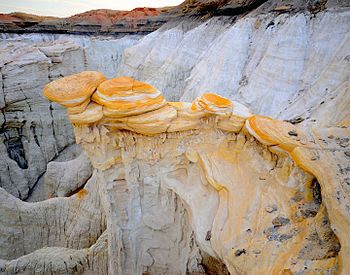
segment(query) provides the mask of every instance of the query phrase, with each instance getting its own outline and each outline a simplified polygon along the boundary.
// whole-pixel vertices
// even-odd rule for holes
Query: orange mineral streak
[[[165,101],[164,97],[161,95],[153,99],[151,99],[147,98],[134,101],[125,101],[121,100],[117,101],[109,101],[99,98],[95,93],[92,99],[97,103],[108,108],[113,109],[116,111],[129,111],[133,110],[136,111],[135,108],[141,107],[143,108],[153,106],[157,109],[157,107],[162,107],[156,105],[160,104],[158,105],[164,105]],[[113,110],[109,110],[112,112],[113,114]]]
[[[69,118],[71,122],[72,123],[77,125],[94,123],[98,121],[103,118],[102,106],[92,102],[90,102],[86,109],[86,110],[81,113],[77,114],[69,114]]]
[[[116,93],[118,91],[131,91],[133,86],[134,80],[133,78],[125,76],[122,77],[114,78],[106,81],[100,84],[98,88],[98,90],[102,93],[106,95],[112,95]]]
[[[178,110],[182,110],[188,108],[190,105],[191,107],[191,104],[186,102],[168,102],[168,106],[169,105],[177,109]]]
[[[145,94],[152,94],[156,92],[157,91],[152,85],[136,80],[131,77],[125,76],[122,77],[114,78],[106,81],[99,85],[98,90],[100,93],[106,96],[111,96],[115,95],[120,96],[128,96],[133,95],[138,93]]]
[[[44,87],[43,92],[45,96],[49,99],[62,105],[66,107],[74,107],[79,105],[86,101],[96,89],[99,84],[103,82],[106,78],[102,73],[93,71],[87,71],[61,78],[51,82]]]
[[[203,99],[209,102],[218,107],[224,108],[233,106],[232,105],[232,103],[229,99],[225,98],[213,93],[206,93],[202,95],[202,99]]]
[[[67,113],[70,115],[77,114],[81,113],[85,111],[90,102],[90,98],[88,99],[81,104],[76,106],[67,108]]]
[[[86,189],[82,189],[76,194],[78,198],[79,199],[83,199],[87,196],[88,192]]]
[[[195,111],[199,111],[203,110],[204,112],[211,113],[215,113],[219,114],[223,112],[230,112],[233,106],[232,102],[228,99],[212,93],[205,93],[200,96],[196,98],[192,104],[191,109],[191,110]]]
[[[264,116],[254,115],[246,120],[246,127],[250,133],[254,136],[261,142],[266,145],[278,145],[278,147],[288,152],[299,146],[303,146],[303,143],[306,139],[304,134],[298,129],[293,125],[287,122],[273,119],[269,117]]]
[[[162,107],[166,104],[166,100],[160,92],[151,85],[138,81],[130,77],[119,77],[104,82],[97,88],[97,92],[92,96],[92,100],[104,107],[103,112],[106,117],[116,118],[140,114],[158,109]]]

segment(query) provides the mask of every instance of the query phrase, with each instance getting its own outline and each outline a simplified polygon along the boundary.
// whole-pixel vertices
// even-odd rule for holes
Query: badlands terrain
[[[0,243],[0,274],[350,274],[350,129],[350,2],[345,0],[313,1],[203,1],[186,1],[179,6],[160,9],[137,9],[129,12],[98,10],[63,19],[19,14],[0,15]]]

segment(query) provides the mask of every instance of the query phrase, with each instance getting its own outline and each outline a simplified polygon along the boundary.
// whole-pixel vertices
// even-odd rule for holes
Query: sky
[[[185,0],[0,0],[0,13],[8,13],[17,11],[40,15],[64,17],[90,10],[96,9],[130,10],[137,7],[155,7],[174,6],[179,4]]]

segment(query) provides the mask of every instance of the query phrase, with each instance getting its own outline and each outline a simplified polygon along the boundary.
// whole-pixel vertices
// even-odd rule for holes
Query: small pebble
[[[287,133],[291,136],[298,136],[297,132],[294,130],[290,131]]]
[[[237,249],[235,252],[235,256],[238,257],[242,255],[242,254],[246,254],[246,250],[244,249]]]
[[[266,212],[271,213],[277,211],[277,207],[274,205],[272,206],[268,206],[265,208]]]

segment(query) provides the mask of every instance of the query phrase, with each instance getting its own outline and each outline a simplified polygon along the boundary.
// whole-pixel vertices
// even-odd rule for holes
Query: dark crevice
[[[316,178],[312,181],[311,188],[312,188],[314,201],[319,205],[321,205],[322,202],[321,187],[319,183]]]
[[[26,157],[22,139],[23,137],[22,131],[23,125],[19,128],[15,128],[10,132],[11,131],[4,132],[4,136],[5,138],[4,143],[7,149],[8,156],[17,163],[18,166],[22,169],[27,169],[28,167],[28,163]]]
[[[322,207],[322,192],[321,187],[317,179],[314,178],[310,186],[312,193],[313,197],[313,201],[309,205],[305,204],[304,212],[302,212],[304,218],[316,217],[314,225],[310,225],[311,227],[309,234],[306,238],[308,241],[301,249],[298,257],[301,258],[311,260],[321,260],[336,257],[339,253],[341,249],[341,245],[338,238],[332,229],[328,214],[327,209]],[[314,207],[310,207],[313,203]]]
[[[6,104],[4,96],[5,90],[5,78],[3,74],[2,75],[2,71],[0,67],[0,72],[2,84],[2,91],[3,95],[1,95],[4,99],[4,103],[5,105],[2,109],[1,107],[1,112],[4,120],[0,128],[0,134],[4,133],[5,130],[6,120],[5,112]]]
[[[29,199],[32,195],[32,194],[37,186],[37,185],[40,180],[44,175],[46,172],[46,168],[45,171],[40,174],[35,182],[32,187],[29,187],[29,189],[27,197],[24,199],[25,201]]]
[[[37,185],[42,177],[44,176],[47,170],[45,167],[45,170],[40,174],[35,182],[32,187],[29,187],[29,191],[27,197],[23,200],[28,200],[31,196],[35,189],[36,189]],[[54,161],[62,152],[70,146],[73,144],[68,144],[60,150],[59,150],[57,155],[53,157],[54,158],[49,161]],[[86,183],[90,178],[83,184],[85,185]]]
[[[0,67],[0,72],[2,80],[2,90],[4,93],[5,89],[5,78],[3,74],[2,75],[2,71]]]
[[[36,132],[36,126],[34,122],[32,122],[30,128],[31,132],[32,131],[34,138],[35,142],[38,146],[39,148],[40,146],[40,142],[39,144],[38,138]]]
[[[1,112],[4,120],[0,128],[0,134],[4,134],[5,132],[6,121],[5,110],[3,109],[1,109]]]
[[[68,197],[72,196],[78,193],[83,189],[85,188],[85,186],[90,179],[91,179],[92,175],[83,183],[83,184],[76,189],[68,193],[67,196]]]
[[[58,156],[59,153],[57,148],[58,146],[58,144],[56,138],[56,134],[54,124],[53,110],[52,103],[50,103],[49,108],[49,112],[51,119],[51,125],[53,137],[55,141],[55,154],[54,158]]]
[[[89,69],[88,68],[88,62],[86,54],[86,50],[83,50],[84,65],[85,70]]]
[[[216,274],[225,275],[230,275],[230,274],[225,264],[221,261],[217,259],[202,251],[201,252],[202,258],[202,262],[201,264],[205,271],[205,274],[210,275],[218,275]]]

